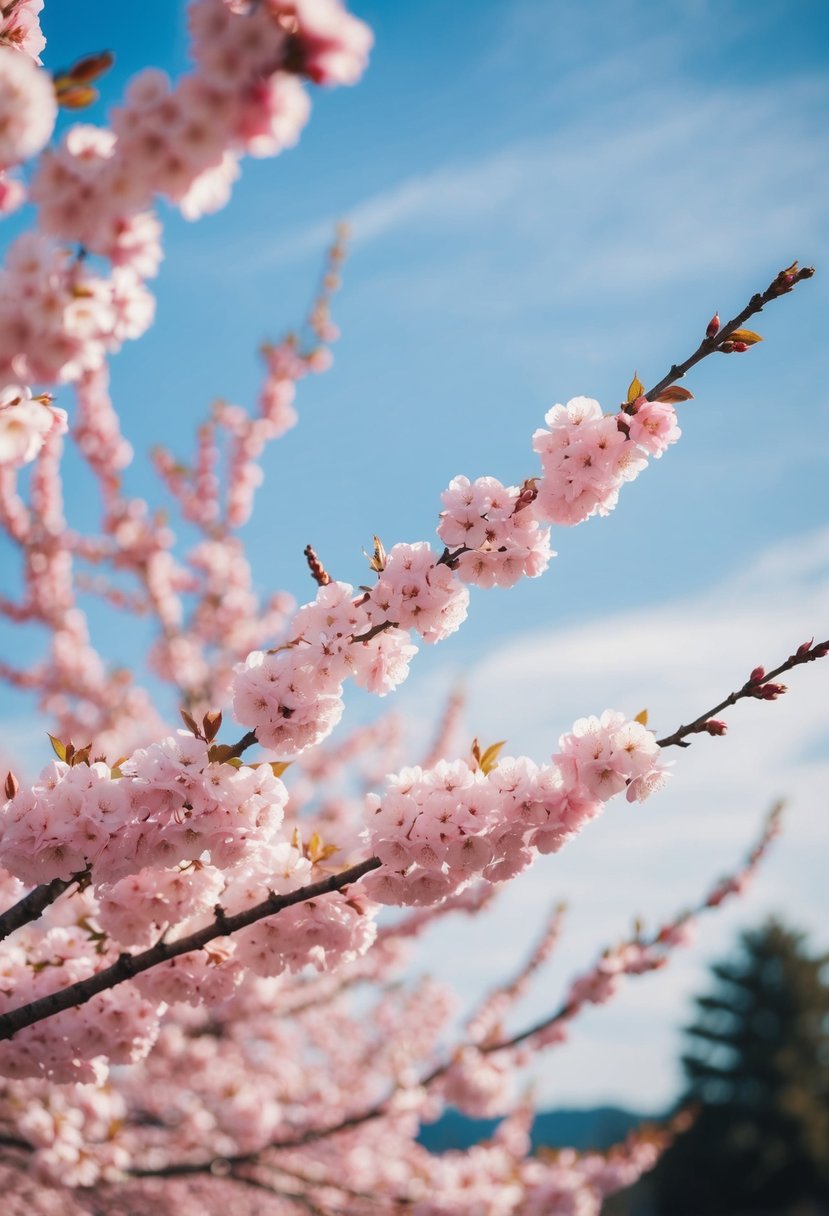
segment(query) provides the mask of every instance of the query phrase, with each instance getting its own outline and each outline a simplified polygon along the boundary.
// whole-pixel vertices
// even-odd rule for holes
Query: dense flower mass
[[[512,586],[523,576],[536,577],[545,571],[552,553],[549,544],[549,529],[542,528],[531,511],[525,494],[516,487],[505,487],[493,477],[478,478],[474,483],[464,476],[455,477],[441,497],[444,504],[438,535],[450,550],[461,550],[456,559],[457,574],[465,582],[483,587]]]
[[[629,800],[645,797],[662,778],[663,770],[654,736],[637,722],[628,722],[623,715],[609,710],[599,719],[583,719],[561,741],[554,765],[538,767],[529,758],[505,759],[486,772],[462,762],[440,762],[432,769],[408,768],[391,778],[382,796],[369,795],[369,845],[384,865],[363,884],[381,903],[426,904],[437,903],[479,877],[495,881],[511,878],[529,865],[537,853],[556,852],[590,820],[597,815],[606,801],[627,786]]]
[[[598,402],[587,397],[576,397],[564,405],[555,405],[546,416],[547,429],[535,431],[533,446],[541,457],[543,473],[537,484],[538,495],[534,505],[539,517],[554,523],[568,525],[576,524],[597,513],[605,516],[615,507],[622,484],[636,477],[646,465],[648,453],[658,456],[680,435],[672,405],[652,405],[642,399],[632,419],[626,414],[604,415]]]
[[[3,45],[0,32],[0,168],[5,169],[23,162],[41,151],[51,136],[57,113],[57,104],[51,80],[48,74],[34,65],[29,57]]]
[[[58,102],[75,107],[110,56],[91,56],[53,78],[41,67],[40,0],[0,3],[0,214],[30,198],[37,224],[9,243],[0,278],[0,523],[20,576],[0,597],[0,616],[46,641],[33,660],[29,632],[17,658],[0,662],[0,680],[35,698],[57,755],[33,781],[0,769],[0,1189],[33,1216],[79,1211],[67,1188],[93,1188],[83,1202],[101,1213],[346,1213],[411,1212],[413,1216],[597,1216],[604,1198],[650,1168],[671,1131],[639,1132],[609,1152],[532,1156],[530,1104],[515,1097],[516,1070],[561,1042],[581,1009],[610,1000],[625,978],[655,970],[692,937],[695,917],[743,890],[777,831],[776,811],[745,863],[649,938],[639,929],[573,978],[547,1017],[509,1035],[504,1024],[558,939],[563,911],[556,909],[526,962],[482,999],[458,1030],[453,993],[429,979],[402,980],[410,944],[454,915],[475,915],[541,854],[558,854],[618,793],[640,802],[665,784],[664,746],[726,731],[715,710],[658,742],[645,722],[612,710],[578,720],[546,763],[459,741],[460,697],[455,695],[421,763],[406,763],[400,719],[372,716],[326,743],[344,715],[349,683],[382,698],[404,683],[419,646],[445,641],[466,621],[473,588],[506,588],[544,573],[553,554],[548,525],[568,526],[615,507],[621,487],[680,437],[674,404],[690,394],[631,385],[626,404],[612,416],[584,396],[552,408],[531,442],[542,464],[518,485],[457,475],[442,494],[437,548],[424,541],[374,542],[363,583],[332,578],[310,544],[304,552],[317,593],[299,607],[286,591],[261,597],[238,530],[250,520],[266,447],[298,423],[297,383],[328,368],[337,331],[329,316],[347,235],[339,228],[305,326],[262,349],[266,368],[255,408],[218,400],[199,429],[189,460],[159,446],[151,457],[173,509],[158,510],[125,488],[133,451],[109,394],[109,358],[153,323],[155,303],[146,283],[162,268],[161,198],[192,220],[226,205],[245,156],[273,156],[296,143],[310,113],[308,85],[354,85],[366,67],[372,33],[337,0],[194,0],[187,6],[191,69],[176,81],[152,67],[135,75],[103,126],[72,122],[49,148]],[[465,1152],[428,1153],[418,1132],[451,1104],[471,1115],[501,1118],[492,1139]],[[116,611],[144,621],[153,694],[95,643]],[[782,695],[776,674],[829,653],[829,643],[806,642],[770,678],[761,667],[725,702]],[[80,505],[64,492],[61,462],[66,434],[94,489]],[[746,316],[809,275],[795,266],[781,273]],[[69,410],[27,384],[63,384]],[[40,152],[34,167],[4,173]]]

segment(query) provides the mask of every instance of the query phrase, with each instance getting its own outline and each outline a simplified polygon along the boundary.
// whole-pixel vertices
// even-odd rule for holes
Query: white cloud
[[[455,982],[468,998],[520,959],[550,903],[564,896],[573,909],[560,957],[527,1006],[521,1024],[555,1005],[567,979],[628,930],[633,916],[640,913],[650,925],[693,902],[744,856],[771,801],[781,795],[789,800],[784,832],[747,895],[704,920],[697,949],[677,953],[670,968],[651,979],[630,981],[620,999],[575,1024],[571,1043],[534,1069],[544,1101],[559,1104],[615,1099],[642,1109],[657,1109],[672,1098],[677,1082],[677,1026],[687,1019],[689,997],[707,984],[705,962],[730,950],[737,930],[773,911],[813,933],[815,946],[829,946],[825,874],[829,855],[829,659],[800,668],[786,677],[791,691],[775,703],[747,701],[722,713],[730,728],[726,739],[701,737],[685,750],[673,749],[674,775],[668,790],[640,807],[617,802],[560,856],[546,859],[504,891],[497,910],[478,925],[456,924],[441,931],[439,973]],[[633,714],[647,705],[654,729],[667,733],[718,702],[758,664],[773,668],[807,638],[829,636],[829,527],[773,547],[733,577],[693,598],[645,608],[626,620],[600,616],[579,626],[528,635],[500,648],[467,674],[470,731],[487,741],[509,734],[511,750],[543,759],[555,750],[557,737],[578,716],[612,706]]]

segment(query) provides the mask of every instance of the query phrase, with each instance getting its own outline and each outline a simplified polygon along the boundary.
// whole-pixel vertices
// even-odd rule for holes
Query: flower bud
[[[710,339],[717,335],[720,328],[720,319],[718,313],[715,313],[711,320],[709,322],[706,328],[706,337]]]

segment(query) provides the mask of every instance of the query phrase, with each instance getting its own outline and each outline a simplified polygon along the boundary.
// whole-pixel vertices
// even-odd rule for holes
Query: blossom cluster
[[[538,429],[533,436],[533,448],[541,457],[543,473],[537,484],[538,495],[534,505],[539,518],[558,524],[574,525],[595,514],[605,515],[616,506],[621,485],[637,477],[647,463],[647,455],[661,456],[666,447],[680,437],[673,406],[665,403],[651,403],[643,397],[633,404],[634,414],[604,415],[597,400],[578,396],[564,405],[556,405],[546,414],[547,429]]]
[[[109,276],[92,272],[86,262],[34,232],[23,233],[10,247],[0,277],[0,370],[4,376],[43,382],[75,380],[84,373],[101,367],[107,355],[117,351],[125,339],[141,337],[153,321],[155,301],[132,266],[115,267]]]
[[[258,847],[280,829],[286,794],[284,785],[268,765],[239,767],[211,760],[207,742],[182,731],[135,753],[115,771],[101,761],[69,764],[53,760],[33,786],[20,789],[5,806],[0,863],[24,882],[66,881],[89,870],[95,882],[114,882],[145,867],[166,869],[170,864],[207,859],[221,867],[230,867],[251,848]]]
[[[462,475],[453,479],[441,497],[444,504],[438,535],[450,550],[460,550],[454,561],[460,580],[480,587],[513,586],[522,576],[537,577],[546,569],[552,554],[549,544],[549,529],[541,527],[530,508],[529,496],[517,487],[504,487],[496,478],[484,477],[471,482]]]
[[[488,771],[461,761],[439,761],[432,769],[408,768],[389,778],[384,794],[368,796],[369,825],[367,834],[371,850],[384,862],[383,867],[363,880],[365,887],[378,902],[415,905],[439,902],[478,876],[493,882],[511,878],[528,866],[536,854],[556,852],[601,810],[604,802],[627,786],[629,799],[643,799],[665,778],[654,734],[620,714],[609,710],[599,718],[582,719],[560,741],[561,750],[551,765],[539,766],[527,758],[506,758]]]
[[[151,209],[156,194],[166,198],[191,220],[226,205],[243,155],[272,156],[296,143],[311,107],[301,77],[326,85],[353,84],[363,72],[372,40],[369,29],[334,0],[229,4],[222,0],[195,0],[188,9],[194,70],[173,84],[163,72],[147,68],[131,81],[122,104],[112,112],[109,129],[73,123],[56,146],[43,151],[27,194],[38,207],[39,237],[14,247],[0,282],[1,367],[16,359],[14,375],[45,382],[70,381],[101,365],[103,353],[116,351],[125,338],[140,337],[152,319],[153,303],[144,281],[156,274],[161,257],[160,224]],[[0,171],[41,151],[52,133],[58,108],[51,78],[29,57],[42,47],[34,33],[37,5],[6,5],[0,51]],[[83,251],[110,260],[112,273],[94,274],[66,254],[65,243],[77,243]],[[23,199],[19,183],[4,179],[0,207],[9,211]]]
[[[48,398],[40,397],[34,398],[29,387],[13,384],[0,389],[0,465],[16,467],[29,463],[40,453],[47,435],[65,433],[67,426],[66,411],[53,406]]]

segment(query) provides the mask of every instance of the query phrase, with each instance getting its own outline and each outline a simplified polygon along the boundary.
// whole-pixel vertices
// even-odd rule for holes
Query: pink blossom
[[[45,71],[37,67],[28,56],[0,44],[0,168],[7,168],[29,159],[43,148],[51,136],[57,114],[57,104],[51,78]]]
[[[677,441],[681,435],[681,431],[677,424],[676,411],[671,403],[657,402],[650,402],[645,398],[641,398],[635,403],[636,411],[628,421],[631,440],[656,458],[660,457],[669,445]]]
[[[43,398],[33,398],[30,389],[19,385],[9,385],[0,390],[0,466],[5,465],[19,466],[33,461],[41,450],[48,434],[64,434],[68,428],[66,412],[53,406]]]

